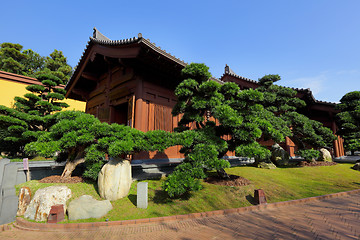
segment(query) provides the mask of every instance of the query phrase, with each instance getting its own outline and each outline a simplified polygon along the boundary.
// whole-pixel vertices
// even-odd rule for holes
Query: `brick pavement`
[[[4,240],[11,239],[21,239],[25,240],[30,239],[38,240],[45,239],[49,240],[64,239],[137,239],[141,240],[156,239],[180,239],[184,240],[191,239],[281,239],[360,239],[360,193],[316,201],[253,211],[207,217],[151,223],[102,227],[94,228],[86,230],[55,230],[30,231],[14,228],[6,231],[0,232],[0,239]]]

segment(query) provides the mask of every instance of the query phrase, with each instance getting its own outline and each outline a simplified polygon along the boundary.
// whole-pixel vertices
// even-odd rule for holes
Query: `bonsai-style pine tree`
[[[166,180],[162,188],[172,197],[181,195],[189,191],[201,189],[199,179],[206,178],[206,170],[216,170],[221,177],[228,177],[223,168],[229,167],[229,163],[223,158],[228,151],[234,151],[237,156],[266,158],[271,152],[257,142],[264,134],[279,142],[284,140],[283,132],[288,130],[280,128],[286,124],[281,124],[282,120],[275,117],[273,113],[264,109],[262,105],[258,103],[263,101],[263,94],[258,91],[250,89],[241,91],[235,83],[227,83],[221,84],[212,79],[207,67],[203,64],[196,64],[192,63],[182,70],[185,80],[179,84],[175,91],[178,101],[172,112],[174,116],[183,114],[176,131],[181,135],[179,144],[183,146],[182,151],[185,155],[185,159]],[[273,127],[272,122],[279,122],[278,128]]]
[[[337,120],[339,129],[336,133],[344,138],[344,146],[346,150],[351,151],[351,154],[354,155],[354,152],[360,150],[360,91],[354,91],[346,94],[341,98],[340,103],[336,106],[341,112],[337,114]]]
[[[279,118],[285,121],[287,126],[291,129],[291,133],[287,135],[294,143],[296,143],[300,150],[298,153],[302,156],[314,155],[314,151],[308,148],[313,148],[328,147],[332,145],[332,142],[335,138],[330,129],[323,126],[320,122],[313,120],[298,112],[306,106],[306,102],[296,97],[297,93],[296,91],[290,88],[274,85],[274,83],[280,80],[280,75],[266,75],[259,80],[260,87],[256,89],[264,94],[264,98],[261,103],[268,110],[274,113]]]
[[[63,178],[69,178],[74,170],[80,163],[84,163],[86,168],[83,176],[96,180],[99,172],[104,162],[106,155],[115,158],[120,157],[124,158],[128,155],[143,151],[163,151],[174,144],[174,140],[169,133],[161,130],[151,131],[145,133],[139,130],[124,125],[103,123],[92,115],[77,111],[65,111],[54,114],[56,123],[47,132],[43,132],[39,135],[37,141],[26,144],[26,152],[34,154],[38,154],[42,156],[49,157],[57,155],[56,161],[66,161],[65,168],[61,176]]]
[[[24,95],[24,97],[15,97],[14,109],[0,105],[0,128],[4,138],[3,139],[4,143],[2,147],[1,151],[9,151],[13,154],[19,153],[23,153],[23,149],[26,143],[36,140],[38,134],[42,131],[47,131],[52,124],[53,124],[52,113],[59,111],[69,106],[60,100],[64,100],[65,89],[58,87],[64,82],[56,76],[49,74],[39,74],[38,79],[42,85],[30,85],[25,88],[30,92]]]

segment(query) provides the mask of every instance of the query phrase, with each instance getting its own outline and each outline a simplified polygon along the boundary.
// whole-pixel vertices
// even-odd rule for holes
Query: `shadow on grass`
[[[246,200],[253,205],[256,205],[257,204],[253,196],[249,194],[249,195],[246,196]]]
[[[128,197],[128,198],[136,208],[137,205],[137,195],[133,194],[129,194]]]
[[[186,193],[180,197],[176,198],[170,198],[166,192],[162,190],[155,190],[155,194],[153,199],[154,203],[159,204],[164,204],[174,202],[172,201],[176,199],[183,200],[189,200],[191,198],[192,194],[190,193]]]
[[[360,186],[360,183],[354,182],[352,183]]]
[[[97,194],[100,196],[99,192],[98,187],[97,181],[94,180],[89,178],[83,178],[85,183],[90,185],[94,185],[93,186]]]
[[[281,168],[302,168],[302,166],[298,165],[301,163],[299,162],[291,162],[286,165],[279,165],[276,167]]]

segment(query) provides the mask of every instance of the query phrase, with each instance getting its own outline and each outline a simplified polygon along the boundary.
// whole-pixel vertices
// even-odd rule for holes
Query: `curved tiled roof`
[[[160,54],[176,62],[181,65],[186,66],[187,64],[182,60],[174,56],[162,49],[154,43],[150,42],[150,40],[148,39],[143,38],[141,33],[139,33],[137,37],[119,40],[111,40],[102,34],[95,28],[94,27],[94,32],[93,37],[90,37],[90,41],[103,45],[113,45],[111,46],[118,45],[124,45],[134,43],[142,43],[155,51]]]
[[[84,60],[84,57],[91,44],[95,44],[111,46],[117,46],[137,43],[145,46],[151,49],[161,55],[171,60],[184,67],[188,64],[184,62],[184,61],[174,56],[157,46],[148,39],[143,38],[141,33],[139,33],[137,37],[119,40],[112,40],[108,38],[100,32],[95,28],[94,29],[93,36],[91,37],[87,44],[77,65],[75,68],[73,75],[68,82],[66,86],[67,89],[68,85],[68,84],[72,82],[72,80],[73,76],[77,74],[78,68]]]

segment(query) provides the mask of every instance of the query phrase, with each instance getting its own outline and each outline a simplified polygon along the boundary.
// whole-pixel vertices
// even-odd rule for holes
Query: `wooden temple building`
[[[181,71],[187,64],[154,44],[140,34],[134,38],[115,41],[105,37],[94,27],[94,32],[87,45],[75,71],[65,88],[68,92],[65,97],[86,102],[86,112],[94,115],[102,121],[110,123],[116,123],[129,125],[143,131],[155,130],[159,129],[169,131],[173,131],[179,120],[179,116],[173,117],[171,111],[176,102],[174,91],[176,87],[182,80]],[[307,103],[311,102],[309,112],[313,119],[319,120],[335,131],[336,127],[333,117],[335,104],[315,100],[309,90],[299,90],[299,97],[307,99]],[[137,154],[133,159],[178,159],[183,157],[179,152],[180,147],[174,146],[161,153],[154,152]],[[218,82],[232,81],[237,83],[243,89],[257,87],[256,82],[239,76],[233,73],[227,66],[224,74]],[[341,141],[337,141],[334,145],[334,156],[343,156],[343,150]],[[288,151],[293,152],[292,144],[287,141]]]

